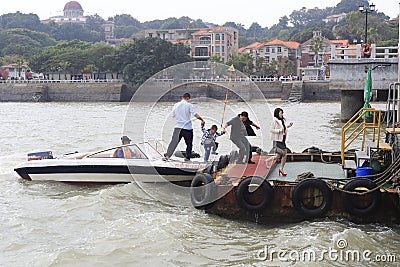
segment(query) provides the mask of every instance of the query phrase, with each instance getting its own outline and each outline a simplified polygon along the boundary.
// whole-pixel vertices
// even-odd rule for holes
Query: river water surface
[[[145,103],[136,103],[132,115],[139,125],[125,123],[125,115],[128,108],[128,103],[0,103],[0,177],[1,181],[0,200],[0,266],[7,266],[267,266],[344,266],[398,266],[400,259],[400,227],[375,224],[357,225],[344,220],[322,219],[293,224],[273,225],[258,225],[252,222],[227,220],[192,208],[189,197],[182,195],[170,196],[178,206],[161,201],[148,193],[135,183],[120,185],[88,186],[22,181],[13,171],[14,166],[25,160],[28,152],[50,150],[56,155],[77,151],[92,151],[117,145],[122,134],[127,134],[134,140],[140,141],[145,136],[160,137],[169,142],[172,126],[168,115],[173,103],[164,103],[154,107]],[[314,146],[330,151],[338,151],[340,143],[340,103],[273,103],[269,105],[259,102],[250,103],[252,110],[244,103],[229,103],[225,120],[244,110],[250,111],[250,117],[263,129],[258,132],[259,140],[266,149],[271,149],[267,133],[271,118],[267,111],[279,106],[284,108],[286,118],[294,123],[288,138],[288,145],[293,151],[300,152],[307,147]],[[209,126],[213,120],[220,121],[223,107],[220,103],[195,101],[194,105],[199,114],[204,116]],[[220,153],[229,152],[230,142],[225,136],[220,138]],[[199,123],[195,122],[195,150],[199,150],[200,131]],[[341,254],[346,249],[359,252],[361,258],[357,259]],[[303,256],[305,251],[313,251],[317,257],[311,260]],[[146,119],[146,136],[139,124]],[[154,185],[154,191],[162,191],[164,187]]]

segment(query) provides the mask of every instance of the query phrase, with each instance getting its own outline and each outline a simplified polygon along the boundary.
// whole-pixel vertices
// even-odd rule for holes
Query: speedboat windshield
[[[144,143],[124,145],[100,151],[90,154],[85,157],[90,158],[120,158],[141,159],[148,159],[152,160],[162,158],[161,154],[151,145],[147,142],[142,142]]]
[[[158,159],[162,158],[162,156],[159,151],[155,148],[149,143],[147,142],[143,142],[145,143],[139,143],[138,145],[139,149],[145,153],[147,157],[148,158],[152,160]],[[157,143],[156,144],[157,146]]]

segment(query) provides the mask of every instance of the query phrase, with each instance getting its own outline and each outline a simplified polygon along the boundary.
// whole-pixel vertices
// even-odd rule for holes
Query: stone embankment
[[[134,86],[127,85],[119,81],[103,81],[91,82],[41,81],[28,82],[26,81],[13,81],[15,82],[0,83],[0,101],[27,102],[46,102],[50,101],[59,102],[125,102],[130,101],[138,88]],[[293,82],[287,82],[276,81],[272,82],[255,82],[260,91],[257,97],[263,96],[267,99],[288,99],[295,94],[298,100],[309,101],[340,101],[340,90],[333,90],[329,88],[329,82],[325,81],[317,82],[313,81]],[[135,98],[135,101],[154,101],[155,97],[162,95],[161,101],[177,101],[184,92],[189,92],[194,97],[221,99],[225,97],[226,86],[218,84],[196,82],[198,83],[184,83],[172,89],[168,84],[164,84],[163,88],[152,88],[140,98]],[[251,100],[255,98],[252,94],[245,95],[245,89],[241,89],[244,96],[244,100]],[[231,94],[230,99],[240,98]]]

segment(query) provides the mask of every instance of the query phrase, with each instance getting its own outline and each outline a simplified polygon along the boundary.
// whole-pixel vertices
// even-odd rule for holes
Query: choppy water
[[[0,266],[215,266],[332,266],[396,266],[400,260],[400,228],[396,226],[385,226],[376,224],[356,225],[343,220],[321,220],[291,224],[263,226],[248,222],[228,220],[217,216],[206,214],[191,207],[189,197],[182,195],[169,196],[179,205],[169,205],[150,196],[136,184],[88,187],[55,183],[29,182],[18,179],[12,169],[20,162],[26,160],[26,153],[50,149],[56,154],[78,151],[96,150],[118,144],[122,131],[135,140],[141,140],[144,136],[141,122],[147,117],[146,136],[161,137],[168,141],[172,127],[167,116],[172,103],[159,104],[148,114],[151,104],[135,104],[133,116],[138,125],[131,122],[124,126],[128,104],[110,103],[0,103],[0,177],[1,181],[0,200]],[[264,111],[280,106],[285,110],[285,116],[295,123],[288,138],[288,144],[291,149],[298,152],[313,145],[331,151],[339,150],[339,115],[340,103],[312,103],[290,104],[274,103],[269,106],[260,102],[250,103],[254,113],[243,103],[228,104],[226,119],[244,110],[248,110],[252,119],[263,128],[261,141],[266,148],[271,148],[267,133],[271,115]],[[218,103],[194,103],[198,113],[206,117],[207,123],[220,119],[223,106]],[[360,261],[336,253],[345,240],[347,249],[368,254]],[[169,189],[162,186],[152,185],[148,189],[167,195]],[[305,251],[316,252],[316,260],[301,259]],[[221,153],[228,150],[230,146],[226,137],[221,137]],[[196,121],[195,149],[199,150],[200,129]],[[396,262],[374,262],[377,256],[391,260],[396,256]]]

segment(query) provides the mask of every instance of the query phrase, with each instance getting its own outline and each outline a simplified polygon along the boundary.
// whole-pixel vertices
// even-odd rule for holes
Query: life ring
[[[193,206],[197,209],[205,209],[209,207],[215,200],[216,192],[216,188],[213,177],[207,173],[198,173],[194,178],[191,183],[190,191],[191,201]]]
[[[332,204],[332,196],[333,194],[331,190],[324,181],[316,178],[308,178],[298,183],[295,187],[292,194],[292,203],[296,210],[304,216],[313,218],[314,217],[319,217],[325,214],[330,208]],[[312,189],[314,193],[317,188],[321,193],[322,201],[318,206],[314,206],[315,203],[312,203],[312,208],[303,201],[307,198],[312,198],[316,199],[320,196],[315,195],[305,196],[306,191]]]
[[[245,210],[252,211],[260,211],[264,209],[272,202],[274,193],[273,189],[269,182],[267,182],[264,178],[256,176],[249,176],[240,182],[237,188],[235,196],[236,196],[236,200],[239,206]],[[253,187],[254,185],[254,191],[251,193],[249,189]]]
[[[353,215],[360,216],[365,216],[370,215],[375,212],[379,205],[381,195],[379,190],[378,190],[366,195],[372,198],[369,204],[365,207],[361,207],[357,206],[357,197],[360,202],[360,197],[364,196],[353,195],[342,191],[341,196],[342,207],[348,212]],[[348,191],[355,191],[355,189],[361,187],[366,188],[370,190],[375,188],[378,186],[374,182],[368,179],[364,178],[360,178],[356,179],[351,179],[343,188],[343,190]]]
[[[371,45],[367,43],[365,45],[364,43],[361,47],[361,52],[365,55],[369,55],[371,51]]]

